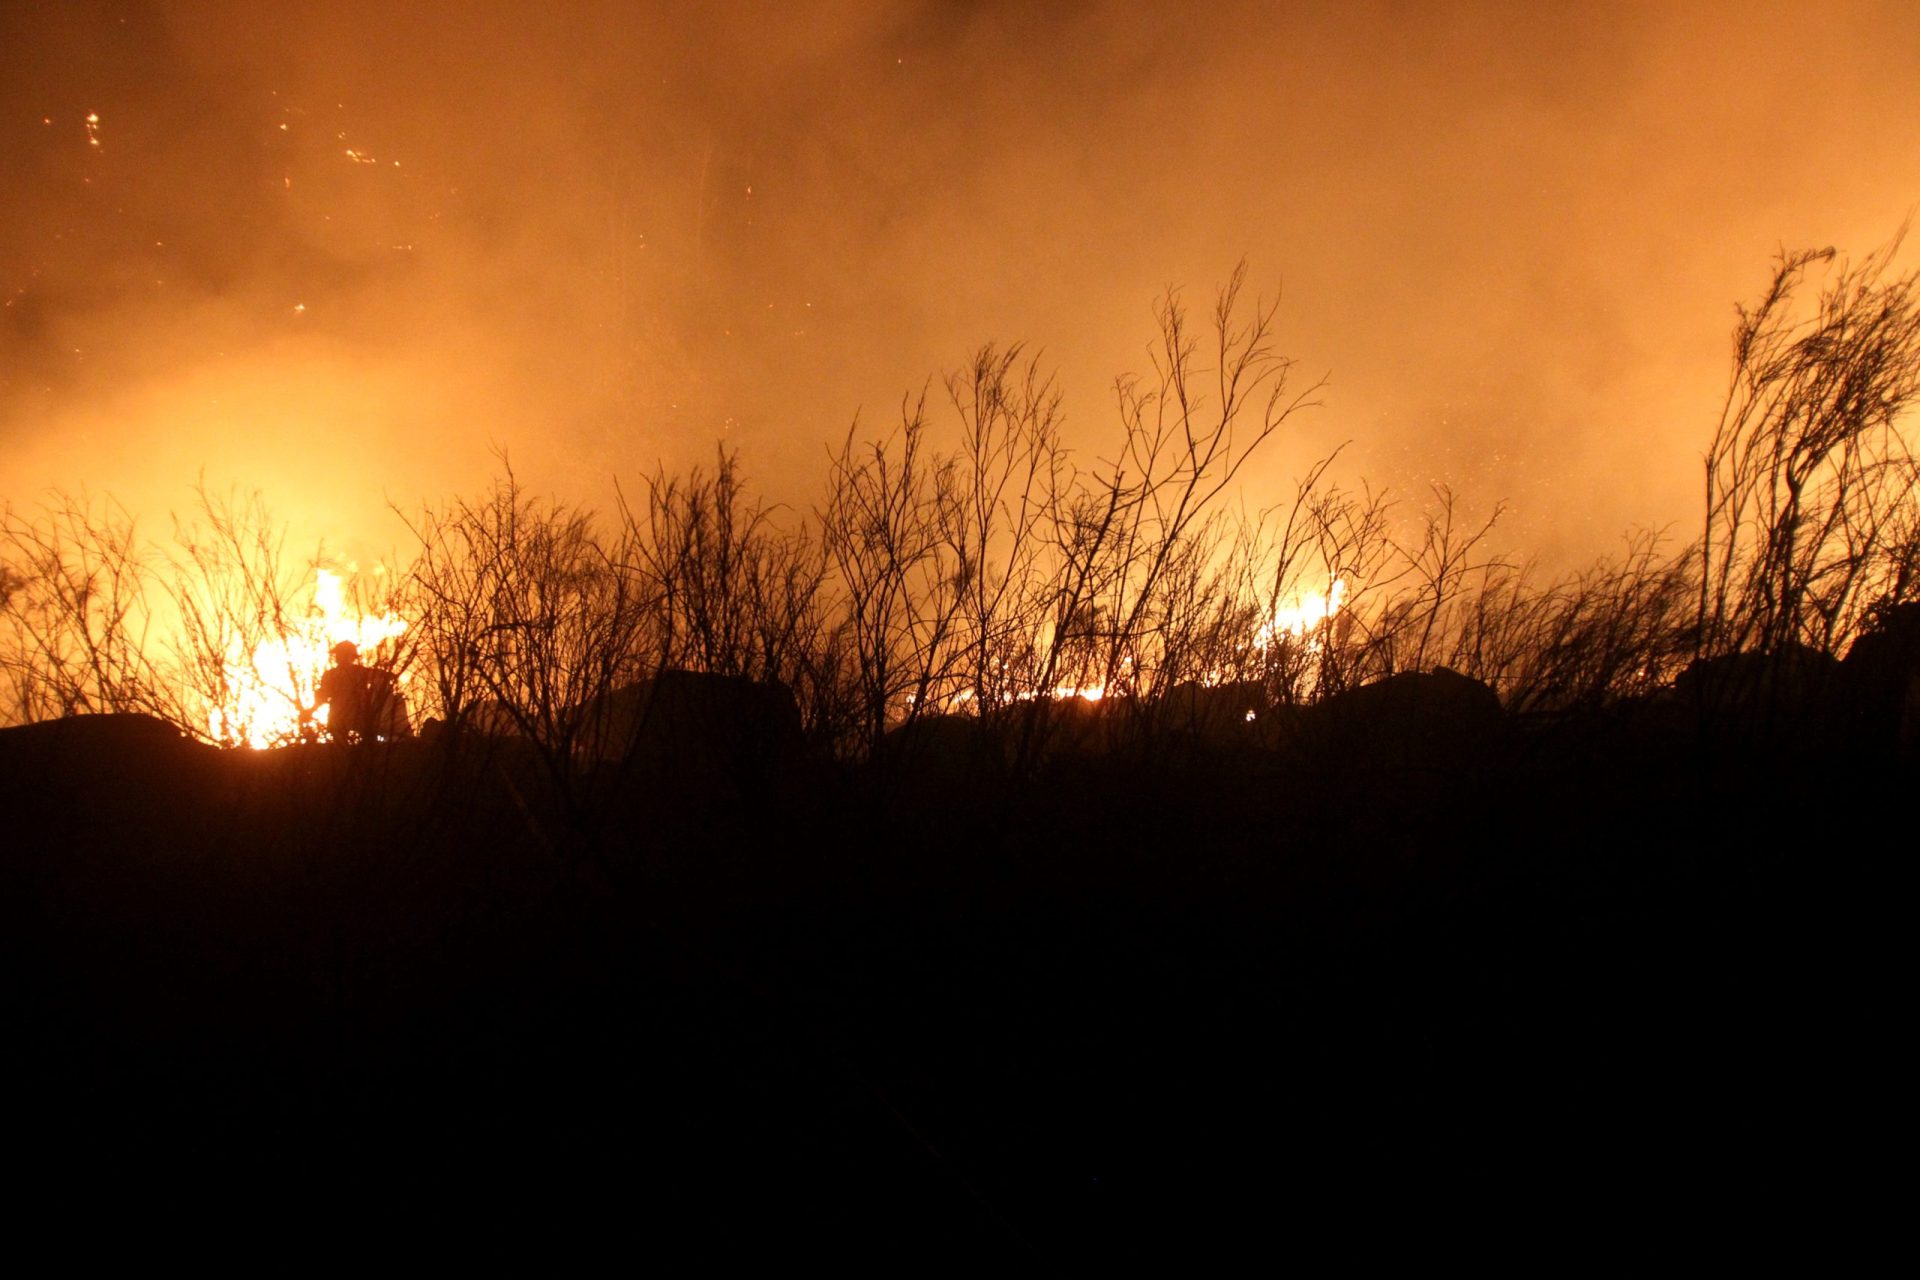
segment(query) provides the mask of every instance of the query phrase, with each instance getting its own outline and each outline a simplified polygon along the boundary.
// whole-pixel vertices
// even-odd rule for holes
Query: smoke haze
[[[1153,297],[1173,285],[1201,310],[1242,257],[1261,292],[1284,289],[1277,340],[1305,383],[1327,374],[1325,400],[1252,479],[1274,498],[1314,455],[1352,439],[1344,470],[1411,496],[1444,479],[1479,504],[1510,498],[1515,536],[1550,556],[1598,553],[1629,525],[1692,527],[1699,456],[1723,390],[1734,302],[1754,296],[1777,249],[1834,244],[1860,255],[1890,238],[1920,194],[1920,11],[1909,5],[1224,5],[1209,7],[948,3],[877,5],[75,3],[0,11],[0,494],[20,504],[53,484],[114,492],[149,514],[177,506],[192,479],[260,489],[300,534],[374,552],[397,533],[386,511],[481,483],[501,447],[536,486],[600,502],[613,476],[705,461],[723,440],[773,496],[811,504],[826,451],[854,418],[884,426],[903,397],[986,341],[1028,341],[1061,374],[1073,444],[1096,453],[1112,428],[1112,377],[1146,367]]]

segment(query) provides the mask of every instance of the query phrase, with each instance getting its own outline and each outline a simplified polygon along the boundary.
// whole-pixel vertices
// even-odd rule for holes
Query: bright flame
[[[407,629],[406,621],[394,614],[364,615],[352,610],[346,599],[346,583],[338,573],[319,568],[307,617],[291,623],[283,634],[263,640],[249,652],[238,642],[226,654],[227,700],[209,713],[209,734],[217,741],[260,749],[298,742],[305,725],[326,726],[327,707],[315,707],[319,681],[331,662],[332,646],[349,640],[369,659],[381,644],[399,638]],[[398,679],[403,687],[409,678],[403,672]]]
[[[1255,648],[1263,652],[1285,638],[1299,639],[1319,627],[1338,612],[1346,594],[1345,580],[1336,578],[1330,584],[1325,594],[1295,598],[1294,603],[1277,607],[1271,619],[1260,628],[1254,639]]]
[[[1318,653],[1324,639],[1315,634],[1340,611],[1348,591],[1345,579],[1332,579],[1324,593],[1296,597],[1291,603],[1277,606],[1269,619],[1258,627],[1250,642],[1254,653],[1263,654],[1286,641],[1300,642],[1306,654]],[[1098,705],[1108,694],[1104,683],[1082,684],[1062,683],[1049,690],[1035,688],[1011,692],[1013,702],[1049,701],[1061,704],[1075,699]],[[945,698],[938,706],[947,713],[964,712],[975,703],[975,691],[963,689]],[[1217,686],[1241,677],[1233,666],[1219,666],[1198,677],[1202,685]],[[1257,720],[1254,709],[1245,710],[1245,721]],[[1121,664],[1123,672],[1131,667],[1131,660],[1123,657]],[[907,695],[909,706],[916,702],[914,695]]]

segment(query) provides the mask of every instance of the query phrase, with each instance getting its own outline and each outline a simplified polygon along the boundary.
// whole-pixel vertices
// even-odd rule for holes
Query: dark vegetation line
[[[1915,598],[1920,549],[1915,460],[1902,418],[1920,391],[1920,307],[1913,274],[1891,274],[1891,247],[1850,266],[1828,251],[1782,255],[1763,300],[1740,311],[1726,405],[1705,453],[1705,517],[1693,543],[1636,534],[1624,554],[1556,579],[1489,549],[1493,515],[1469,519],[1443,485],[1408,529],[1384,494],[1341,487],[1323,458],[1279,505],[1251,511],[1224,501],[1249,458],[1319,401],[1271,344],[1273,305],[1247,300],[1237,271],[1203,325],[1172,294],[1160,302],[1152,373],[1120,382],[1118,434],[1085,463],[1063,448],[1058,390],[1022,349],[987,347],[943,385],[957,439],[947,446],[924,394],[889,432],[851,430],[832,456],[825,499],[810,513],[770,508],[752,497],[735,454],[681,476],[655,471],[608,516],[527,494],[507,464],[489,492],[405,513],[415,549],[378,587],[356,582],[364,611],[398,613],[410,629],[376,659],[408,675],[417,713],[450,727],[521,734],[560,768],[583,753],[614,690],[666,669],[780,682],[793,690],[809,741],[840,760],[869,759],[888,733],[932,715],[965,714],[995,728],[1016,771],[1044,751],[1054,691],[1103,690],[1113,719],[1142,719],[1192,688],[1234,686],[1256,710],[1302,706],[1396,673],[1445,667],[1490,684],[1510,711],[1588,710],[1660,690],[1695,658],[1816,651],[1833,656]],[[63,494],[37,508],[7,508],[0,548],[0,711],[14,723],[85,712],[142,711],[217,741],[205,710],[228,700],[246,655],[298,617],[315,565],[291,555],[262,500],[201,493],[198,512],[163,543],[144,537],[123,508]],[[1812,300],[1801,297],[1814,268],[1830,269]]]

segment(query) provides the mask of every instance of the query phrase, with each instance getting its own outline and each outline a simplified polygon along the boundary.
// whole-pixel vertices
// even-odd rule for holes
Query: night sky
[[[1254,289],[1283,292],[1278,343],[1326,399],[1251,473],[1253,502],[1275,498],[1312,457],[1351,439],[1342,472],[1416,497],[1431,480],[1514,505],[1506,536],[1550,558],[1601,554],[1631,525],[1694,529],[1698,460],[1724,388],[1734,303],[1758,293],[1777,249],[1831,244],[1860,255],[1888,241],[1920,195],[1920,9],[1910,4],[1222,5],[999,4],[387,4],[6,4],[0,21],[0,496],[24,504],[52,484],[118,494],[156,520],[194,481],[259,488],[301,536],[377,551],[400,532],[385,510],[482,484],[498,447],[540,488],[603,503],[616,476],[707,461],[717,440],[736,446],[762,489],[804,507],[816,500],[827,448],[854,420],[885,426],[903,398],[987,341],[1027,341],[1061,372],[1072,442],[1091,457],[1112,429],[1114,375],[1146,368],[1154,296],[1176,286],[1201,310],[1243,257]]]

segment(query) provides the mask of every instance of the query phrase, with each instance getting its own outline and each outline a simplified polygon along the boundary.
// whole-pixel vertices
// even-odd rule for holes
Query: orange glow
[[[1340,612],[1348,593],[1346,580],[1335,578],[1324,592],[1299,596],[1276,608],[1271,617],[1257,629],[1250,643],[1254,653],[1265,654],[1277,645],[1291,643],[1301,645],[1308,654],[1318,653],[1323,642],[1318,633]],[[1105,682],[1084,684],[1062,683],[1049,690],[1027,689],[1011,693],[1013,702],[1047,701],[1061,703],[1077,700],[1096,705],[1108,696]],[[964,689],[936,704],[947,714],[972,714],[977,696],[972,689]],[[1230,666],[1218,666],[1197,678],[1201,685],[1218,686],[1243,677]],[[1122,673],[1130,672],[1133,664],[1130,659],[1122,659]],[[1258,717],[1251,708],[1244,715],[1249,723]],[[912,706],[917,699],[908,694],[907,703]]]
[[[1263,652],[1284,639],[1299,639],[1321,626],[1337,614],[1346,596],[1347,586],[1343,579],[1334,579],[1324,594],[1296,597],[1291,603],[1278,607],[1267,623],[1263,624],[1254,639],[1254,648]]]
[[[261,641],[250,651],[237,642],[226,657],[227,698],[208,713],[208,733],[217,742],[260,749],[289,745],[309,736],[308,727],[323,731],[327,721],[327,707],[314,708],[319,681],[330,664],[330,648],[342,641],[352,641],[361,651],[364,662],[374,662],[382,646],[397,640],[408,630],[405,620],[392,613],[368,616],[350,607],[345,580],[337,573],[319,568],[306,617],[296,620],[283,634]],[[404,697],[408,676],[404,671],[397,679]]]

